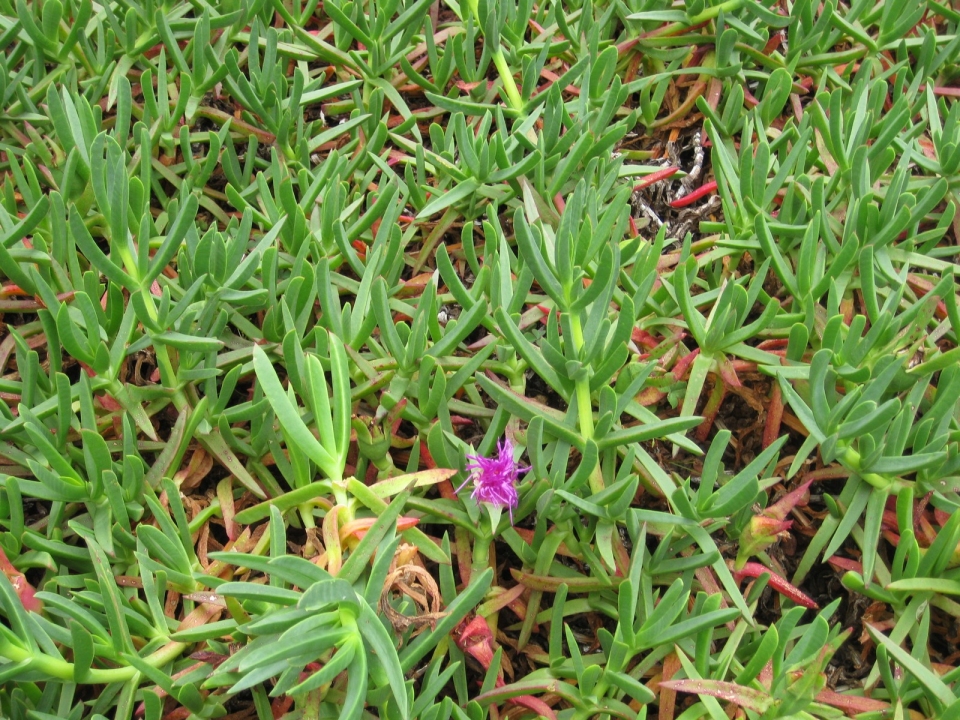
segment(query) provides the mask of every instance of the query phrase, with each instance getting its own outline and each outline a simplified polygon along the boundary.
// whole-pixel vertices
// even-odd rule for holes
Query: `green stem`
[[[504,55],[502,47],[498,39],[497,47],[492,50],[492,59],[502,82],[509,106],[520,115],[523,115],[524,103],[514,77]],[[479,28],[483,28],[479,13],[479,0],[469,0],[470,10]],[[532,142],[536,142],[536,134],[531,127],[526,134]]]
[[[837,52],[825,53],[815,55],[811,55],[797,62],[797,69],[802,68],[816,66],[832,66],[847,62],[853,62],[861,58],[868,52],[868,48],[862,46],[858,46],[847,50]]]
[[[178,387],[179,381],[168,352],[168,347],[161,342],[152,337],[153,341],[155,356],[160,374],[162,383],[165,387],[173,389],[172,401],[179,412],[192,408],[183,390]],[[140,292],[150,319],[157,323],[159,318],[150,290],[141,289]]]
[[[214,516],[222,516],[219,498],[214,498],[207,507],[202,510],[189,522],[188,527],[191,533],[198,532],[209,519]]]
[[[524,104],[512,73],[507,63],[501,48],[498,47],[494,52],[492,58],[495,65],[502,80],[509,104],[512,108],[518,112],[522,112]]]
[[[595,430],[589,378],[583,378],[576,381],[575,386],[581,435],[587,440],[593,439]],[[584,340],[582,326],[579,315],[571,312],[572,341],[578,357],[584,345]],[[599,463],[590,475],[589,482],[591,492],[595,494],[604,489],[604,483]]]
[[[592,405],[588,380],[577,380],[576,389],[581,433],[585,439],[592,439],[594,432],[594,425],[592,411]],[[575,351],[579,354],[584,345],[584,340],[581,321],[578,315],[571,313],[572,339]]]
[[[0,655],[14,663],[29,661],[30,670],[38,671],[43,675],[67,682],[76,682],[74,664],[45,655],[35,655],[28,650],[8,642],[3,642],[0,646]],[[104,685],[128,680],[139,672],[132,667],[109,669],[91,669],[82,680],[82,684]],[[185,643],[172,642],[143,659],[151,667],[162,667],[180,656],[189,646]]]
[[[483,532],[473,540],[473,557],[471,567],[471,577],[476,577],[484,572],[490,566],[490,548],[493,538],[488,532]]]
[[[860,471],[862,457],[856,450],[848,446],[841,456],[845,463],[850,469],[859,474],[862,479],[872,486],[879,489],[888,490],[895,492],[906,486],[906,482],[898,478],[880,474]]]
[[[718,5],[709,7],[698,14],[690,18],[691,24],[696,25],[714,19],[719,16],[721,12],[728,13],[738,8],[744,4],[744,0],[729,0]]]
[[[312,504],[308,502],[300,505],[298,509],[303,523],[304,529],[308,530],[316,527],[313,517],[313,510],[314,508]]]
[[[708,8],[694,16],[690,17],[688,22],[675,22],[664,26],[640,38],[644,41],[670,35],[681,32],[689,28],[714,19],[722,12],[727,13],[738,8],[744,4],[744,0],[726,0],[728,1]]]
[[[161,342],[156,341],[152,334],[148,332],[154,341],[155,355],[162,383],[165,387],[173,389],[173,402],[179,412],[191,407],[183,391],[177,387],[179,382],[166,346]],[[118,239],[116,243],[110,243],[118,253],[127,272],[130,276],[140,287],[139,291],[150,320],[157,324],[159,317],[153,298],[148,288],[144,287],[137,264],[130,250],[122,240]]]

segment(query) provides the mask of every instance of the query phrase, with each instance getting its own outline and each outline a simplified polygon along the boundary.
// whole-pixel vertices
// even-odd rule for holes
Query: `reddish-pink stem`
[[[685,207],[694,203],[703,197],[717,190],[717,181],[710,181],[683,197],[669,203],[672,208],[680,208]]]
[[[780,385],[774,384],[768,409],[766,422],[764,428],[762,443],[762,447],[765,449],[776,440],[779,434],[783,416],[784,408]]]
[[[678,167],[671,166],[652,173],[644,177],[633,189],[635,192],[643,189],[660,181],[670,177],[678,172]]]

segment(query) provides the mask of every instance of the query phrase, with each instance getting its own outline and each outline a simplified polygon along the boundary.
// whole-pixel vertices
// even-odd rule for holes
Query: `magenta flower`
[[[509,510],[512,525],[513,520],[512,511],[518,504],[518,495],[515,485],[520,475],[529,471],[530,467],[520,467],[513,458],[514,447],[508,438],[498,443],[498,455],[494,458],[487,458],[469,453],[466,458],[471,461],[466,467],[470,472],[469,478],[456,490],[458,494],[471,479],[475,485],[471,496],[477,501],[501,507],[506,506]]]

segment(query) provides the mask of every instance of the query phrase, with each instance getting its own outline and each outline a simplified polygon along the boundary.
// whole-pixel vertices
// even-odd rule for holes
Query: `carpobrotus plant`
[[[225,717],[296,720],[593,719],[808,718],[959,718],[960,360],[956,273],[960,226],[960,13],[944,0],[323,0],[0,0],[0,717],[16,720],[180,720]]]

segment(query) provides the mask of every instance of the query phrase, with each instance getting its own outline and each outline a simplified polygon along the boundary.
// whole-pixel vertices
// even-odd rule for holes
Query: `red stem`
[[[678,167],[671,166],[652,173],[644,177],[639,184],[635,185],[633,189],[635,192],[643,189],[660,181],[670,177],[678,172]]]
[[[713,426],[727,391],[726,385],[720,377],[716,377],[714,387],[702,411],[703,421],[697,428],[696,433],[696,439],[701,442],[706,441],[710,430]]]
[[[768,409],[761,447],[766,448],[775,441],[779,434],[783,416],[784,408],[781,391],[779,384],[774,384]]]
[[[717,181],[711,181],[704,184],[684,197],[670,202],[671,208],[681,208],[692,204],[703,197],[717,190]]]

